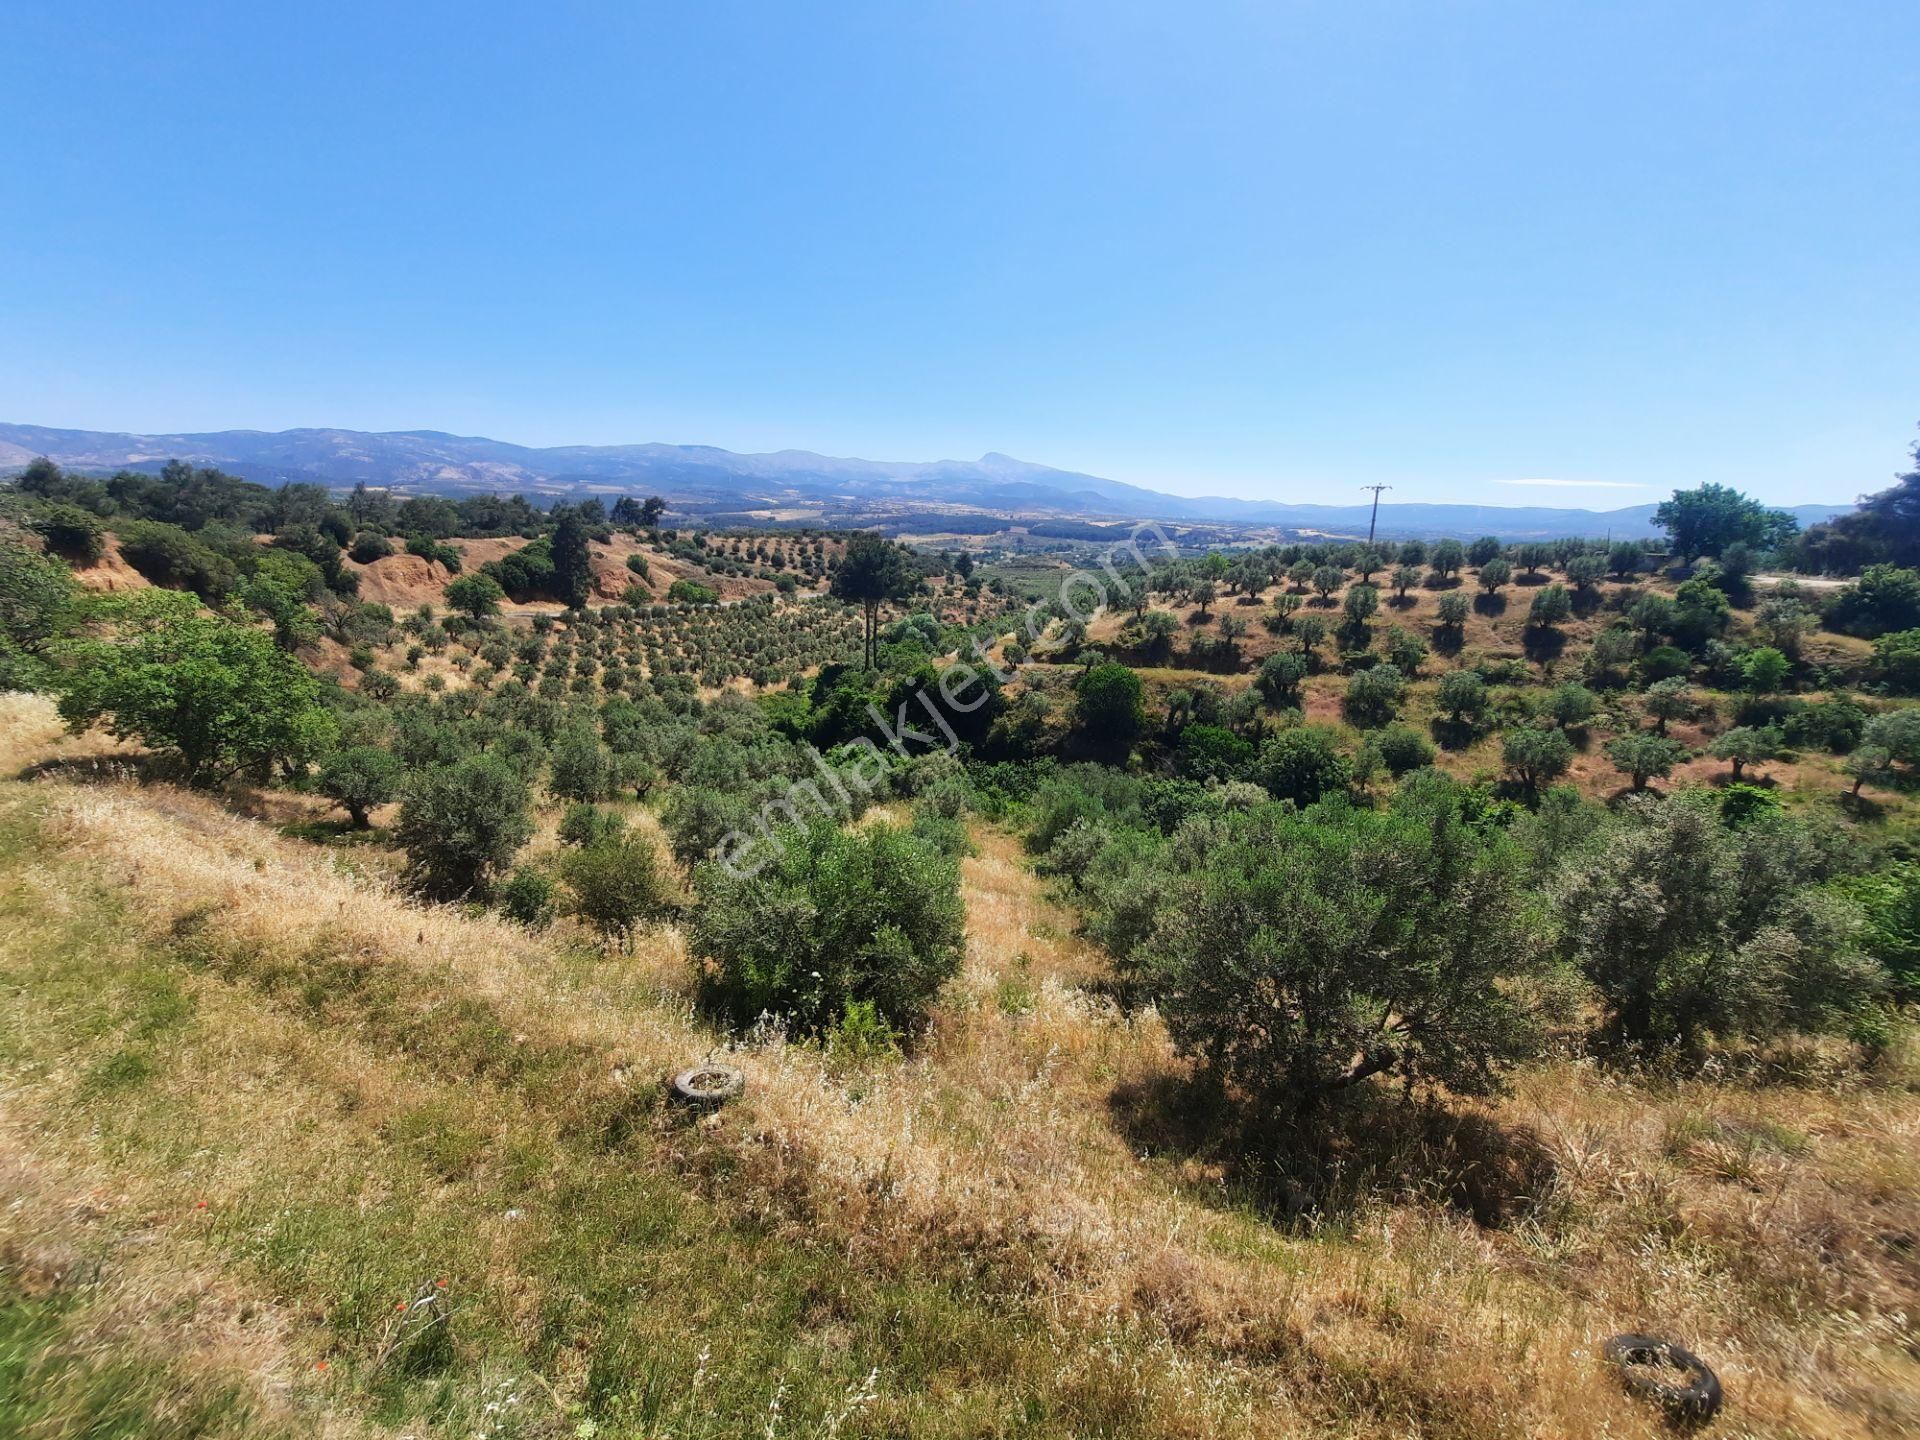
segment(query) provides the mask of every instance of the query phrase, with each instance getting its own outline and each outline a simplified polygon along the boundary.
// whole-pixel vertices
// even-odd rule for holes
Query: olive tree
[[[841,1022],[852,1006],[869,1006],[896,1032],[918,1028],[941,985],[958,971],[964,948],[964,910],[959,896],[957,862],[906,831],[882,825],[844,831],[823,821],[779,831],[772,862],[746,877],[717,862],[695,870],[699,903],[689,942],[704,1002],[740,1027],[771,1013],[803,1033],[820,1033]]]
[[[1784,1033],[1841,1031],[1881,983],[1874,967],[1855,947],[1860,913],[1823,883],[1830,878],[1827,854],[1807,830],[1782,815],[1760,816],[1738,830],[1722,825],[1714,797],[1695,791],[1663,801],[1636,800],[1608,826],[1599,842],[1571,858],[1552,890],[1562,952],[1591,982],[1609,1011],[1605,1029],[1615,1041],[1651,1048],[1690,1044],[1707,1035],[1761,1039]]]
[[[1572,616],[1572,599],[1563,586],[1551,584],[1536,592],[1531,603],[1528,622],[1530,626],[1551,628],[1565,622]]]
[[[1630,777],[1634,791],[1644,790],[1651,779],[1665,777],[1688,754],[1684,746],[1657,734],[1638,732],[1617,737],[1608,744],[1606,751],[1609,761],[1619,770]]]
[[[1265,702],[1276,709],[1289,708],[1298,703],[1300,685],[1306,676],[1308,668],[1304,657],[1292,652],[1275,652],[1263,661],[1255,677],[1254,687]]]
[[[408,856],[412,879],[427,894],[438,899],[456,899],[484,892],[493,874],[506,867],[534,832],[529,813],[531,797],[524,779],[504,758],[485,752],[426,769],[409,780],[394,836]]]
[[[1781,747],[1782,733],[1774,727],[1741,726],[1728,730],[1715,739],[1709,751],[1716,758],[1728,761],[1731,767],[1731,779],[1741,780],[1745,765],[1761,763],[1776,757]]]
[[[1406,691],[1406,681],[1399,668],[1390,663],[1383,663],[1354,674],[1349,680],[1344,702],[1345,713],[1352,723],[1363,728],[1378,728],[1392,719]]]
[[[643,837],[624,834],[602,838],[567,853],[558,864],[559,875],[565,886],[567,910],[584,920],[603,935],[630,947],[632,935],[639,925],[666,917],[674,908],[671,886],[662,871],[653,842]]]
[[[1647,713],[1655,719],[1655,735],[1666,736],[1668,721],[1687,719],[1693,714],[1696,703],[1692,692],[1684,678],[1676,676],[1656,682],[1647,689],[1644,702]]]
[[[304,666],[278,648],[268,632],[225,614],[204,614],[193,596],[151,589],[101,601],[95,615],[107,623],[103,632],[70,644],[62,654],[60,713],[75,732],[100,723],[116,738],[135,739],[175,759],[188,784],[205,785],[243,775],[264,779],[274,770],[301,771],[334,743],[339,726],[322,702],[320,684]]]
[[[1175,877],[1151,936],[1141,950],[1142,969],[1176,1045],[1261,1109],[1300,1114],[1379,1073],[1480,1093],[1498,1088],[1503,1068],[1534,1053],[1539,1035],[1525,977],[1540,972],[1544,948],[1523,881],[1521,851],[1503,832],[1485,832],[1466,819],[1457,787],[1435,772],[1420,771],[1403,785],[1389,811],[1367,811],[1332,803],[1302,815],[1280,806],[1226,816],[1201,865]]]
[[[1572,763],[1573,747],[1563,730],[1527,727],[1508,731],[1503,737],[1503,763],[1525,789],[1536,793],[1543,787],[1566,773]]]
[[[505,592],[496,580],[488,575],[476,573],[455,578],[446,588],[445,594],[448,604],[477,622],[497,614],[500,603],[505,597]]]
[[[322,763],[317,779],[317,789],[346,809],[354,826],[367,828],[371,809],[397,798],[405,771],[402,762],[388,750],[362,744],[336,751]]]
[[[1475,723],[1484,716],[1488,703],[1488,693],[1484,679],[1476,672],[1469,670],[1452,670],[1442,677],[1436,695],[1437,705],[1456,723]]]

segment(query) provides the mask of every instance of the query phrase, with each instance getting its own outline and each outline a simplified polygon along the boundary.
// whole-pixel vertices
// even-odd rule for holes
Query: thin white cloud
[[[1508,486],[1532,487],[1537,486],[1556,487],[1635,489],[1647,489],[1653,487],[1637,482],[1626,482],[1556,478],[1499,479],[1493,483]]]

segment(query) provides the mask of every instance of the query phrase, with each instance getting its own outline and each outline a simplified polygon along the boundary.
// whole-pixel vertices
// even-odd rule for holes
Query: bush
[[[147,591],[103,603],[99,613],[118,624],[121,634],[75,644],[72,667],[62,674],[61,716],[76,730],[102,721],[116,738],[131,738],[176,757],[189,784],[204,784],[243,775],[265,780],[275,768],[297,773],[334,743],[338,727],[311,672],[277,648],[271,636],[253,625],[203,613],[191,598]]]
[[[1900,864],[1874,874],[1843,878],[1835,888],[1860,907],[1865,921],[1861,935],[1863,949],[1883,966],[1894,983],[1896,998],[1907,1003],[1920,994],[1920,865]]]
[[[394,549],[387,537],[373,532],[364,532],[356,538],[349,553],[351,559],[358,563],[370,564],[394,554]]]
[[[1298,703],[1300,685],[1307,675],[1308,667],[1304,658],[1295,652],[1275,652],[1263,661],[1254,680],[1254,687],[1269,706],[1278,709],[1294,707]]]
[[[529,815],[531,797],[525,782],[506,759],[484,752],[429,769],[410,780],[395,831],[395,838],[408,855],[411,878],[429,897],[451,899],[483,895],[492,874],[507,865],[534,832]]]
[[[782,1017],[803,1034],[818,1034],[838,1023],[851,1004],[870,1003],[893,1031],[917,1030],[941,985],[959,970],[965,940],[956,862],[904,831],[878,825],[849,832],[818,822],[779,833],[782,841],[771,863],[754,876],[738,876],[719,863],[695,871],[700,904],[690,940],[704,1001],[737,1026],[750,1025],[764,1013]]]
[[[1238,778],[1254,759],[1254,748],[1248,741],[1219,726],[1196,724],[1187,726],[1180,732],[1175,748],[1175,767],[1182,778],[1220,781]]]
[[[1691,672],[1692,658],[1684,651],[1672,646],[1661,645],[1651,650],[1640,660],[1639,669],[1642,679],[1650,684],[1673,678],[1683,678]]]
[[[1261,746],[1253,771],[1254,778],[1277,799],[1288,800],[1303,808],[1328,795],[1342,793],[1352,778],[1352,763],[1339,751],[1335,735],[1324,727],[1310,726],[1281,732]]]
[[[1571,742],[1562,730],[1527,727],[1508,731],[1503,737],[1503,763],[1526,789],[1535,793],[1568,771],[1574,754]]]
[[[590,730],[577,725],[568,729],[555,739],[551,753],[549,789],[557,798],[588,802],[606,799],[614,783],[613,757],[605,744]]]
[[[687,579],[679,579],[672,582],[667,591],[668,600],[675,603],[700,606],[717,605],[720,597],[717,591],[712,588]]]
[[[156,586],[189,591],[212,602],[225,596],[238,581],[238,569],[230,558],[216,551],[179,526],[159,522],[137,521],[124,524],[119,531],[122,556],[134,569]]]
[[[1707,1036],[1762,1039],[1789,1032],[1842,1032],[1880,987],[1875,967],[1861,956],[1852,942],[1859,911],[1825,887],[1830,862],[1811,832],[1782,817],[1760,817],[1736,830],[1722,824],[1714,795],[1692,791],[1662,802],[1639,800],[1609,826],[1600,843],[1576,856],[1555,887],[1554,901],[1565,955],[1584,972],[1608,1007],[1607,1034],[1617,1042],[1652,1048],[1685,1046]]]
[[[101,520],[91,512],[71,504],[55,504],[33,521],[33,529],[41,535],[48,549],[56,554],[84,565],[98,561],[105,552],[105,533]]]
[[[1344,702],[1345,713],[1352,723],[1363,728],[1375,728],[1391,720],[1405,693],[1406,683],[1401,671],[1391,663],[1382,663],[1352,676],[1349,680]]]
[[[446,586],[445,596],[449,605],[477,621],[497,614],[500,602],[506,597],[501,584],[488,574],[482,573],[459,577]]]
[[[561,844],[576,847],[585,847],[607,840],[618,839],[626,830],[626,821],[619,813],[603,810],[591,803],[576,803],[568,806],[557,831],[557,837]]]
[[[1920,694],[1920,628],[1882,634],[1873,643],[1875,663],[1889,688],[1896,694]]]
[[[1411,631],[1399,626],[1394,626],[1389,629],[1384,649],[1388,660],[1406,676],[1416,676],[1430,652],[1430,647],[1425,639]]]
[[[1411,771],[1431,765],[1436,757],[1435,748],[1425,736],[1407,726],[1395,725],[1382,730],[1373,742],[1375,751],[1388,772],[1397,778]]]
[[[652,843],[642,837],[626,836],[597,840],[564,856],[559,863],[559,874],[567,889],[567,910],[587,922],[604,936],[630,945],[633,932],[641,924],[665,917],[674,910],[673,898]]]
[[[1567,682],[1555,688],[1546,698],[1543,711],[1564,729],[1584,726],[1596,712],[1599,703],[1593,692],[1577,682]]]
[[[346,809],[355,827],[366,828],[371,810],[394,799],[399,793],[404,774],[403,763],[389,751],[373,746],[354,746],[336,752],[325,761],[318,774],[317,789]]]
[[[1175,1045],[1264,1109],[1300,1112],[1377,1074],[1396,1074],[1473,1093],[1497,1089],[1503,1068],[1536,1052],[1539,1038],[1527,987],[1515,980],[1540,970],[1542,947],[1523,882],[1523,856],[1507,835],[1470,824],[1458,788],[1437,774],[1403,785],[1390,812],[1361,811],[1336,802],[1303,815],[1273,808],[1228,818],[1202,864],[1175,879],[1143,955],[1145,974]]]
[[[1479,674],[1470,670],[1453,670],[1443,676],[1437,689],[1436,700],[1439,708],[1457,723],[1475,723],[1485,716],[1488,704],[1488,694],[1485,682]]]
[[[753,807],[736,795],[700,786],[682,785],[674,789],[662,811],[662,823],[667,831],[673,856],[682,866],[691,867],[706,859],[732,834],[757,835]]]
[[[555,888],[553,880],[544,871],[524,865],[516,868],[511,875],[499,888],[498,900],[501,911],[511,920],[535,929],[543,928],[550,923],[555,912]]]
[[[1832,600],[1826,621],[1833,629],[1869,638],[1896,631],[1920,628],[1920,571],[1884,564],[1869,565],[1854,583],[1843,588]]]
[[[1076,722],[1080,735],[1095,748],[1114,753],[1125,753],[1144,727],[1143,689],[1138,674],[1125,665],[1108,662],[1092,666],[1077,680]]]

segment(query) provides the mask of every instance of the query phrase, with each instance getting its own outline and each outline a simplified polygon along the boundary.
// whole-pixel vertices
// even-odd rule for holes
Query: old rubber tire
[[[1710,1419],[1721,1407],[1724,1392],[1716,1375],[1700,1358],[1677,1344],[1652,1336],[1628,1333],[1614,1336],[1605,1342],[1604,1355],[1618,1369],[1629,1392],[1664,1405],[1676,1418],[1696,1423]]]
[[[730,1066],[709,1063],[693,1066],[673,1075],[669,1083],[674,1097],[686,1103],[714,1108],[739,1095],[744,1090],[744,1074],[739,1070]]]

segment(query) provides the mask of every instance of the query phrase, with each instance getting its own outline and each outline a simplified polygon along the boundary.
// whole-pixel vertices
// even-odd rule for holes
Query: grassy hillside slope
[[[745,1100],[698,1124],[661,1103],[659,1077],[723,1044],[690,1010],[680,934],[656,930],[630,956],[401,898],[365,863],[283,837],[201,795],[125,784],[85,761],[101,743],[63,741],[42,702],[9,698],[0,774],[66,755],[0,792],[0,1411],[16,1435],[909,1436],[1656,1435],[1658,1418],[1621,1394],[1596,1361],[1606,1334],[1644,1326],[1680,1334],[1716,1362],[1731,1394],[1726,1433],[1841,1436],[1915,1433],[1920,1373],[1906,1321],[1920,1295],[1920,1100],[1911,1063],[1865,1078],[1810,1049],[1778,1052],[1749,1074],[1639,1082],[1571,1062],[1534,1069],[1505,1101],[1454,1107],[1454,1121],[1385,1106],[1345,1140],[1340,1182],[1316,1214],[1288,1219],[1259,1180],[1210,1151],[1158,1022],[1124,1016],[1081,985],[1104,971],[1003,835],[983,829],[964,872],[969,962],[912,1059],[834,1055],[768,1038],[734,1052],[749,1077]]]

